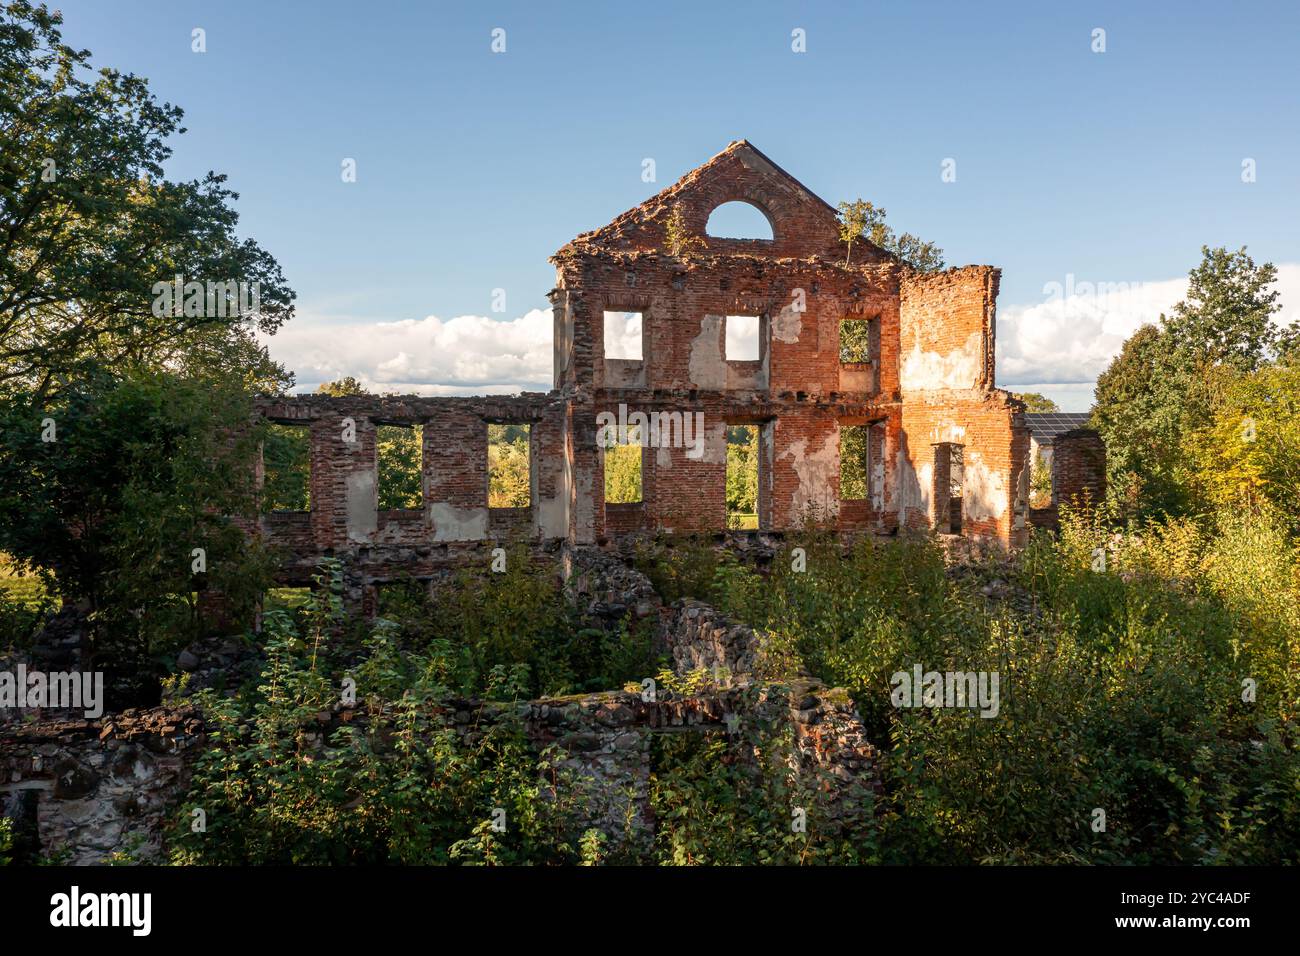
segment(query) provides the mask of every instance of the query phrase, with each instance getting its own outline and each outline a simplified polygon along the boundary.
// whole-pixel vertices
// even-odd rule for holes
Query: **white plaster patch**
[[[372,470],[349,472],[346,477],[346,524],[349,541],[363,543],[368,542],[377,529],[377,518],[376,477]]]
[[[951,422],[945,422],[931,429],[930,442],[934,444],[942,443],[965,444],[967,430],[965,426],[955,424]]]
[[[972,519],[999,519],[1006,513],[1009,497],[1005,476],[1001,471],[990,468],[983,460],[979,452],[967,450],[965,454],[963,477],[963,510],[966,516]]]
[[[568,513],[566,495],[539,499],[535,518],[537,530],[543,539],[553,539],[567,536]]]
[[[721,389],[726,387],[727,371],[722,349],[722,332],[724,317],[715,315],[705,315],[701,321],[701,332],[691,341],[688,366],[688,372],[691,383],[701,388]]]
[[[814,509],[829,517],[838,515],[838,498],[832,493],[831,480],[839,472],[839,437],[837,428],[826,436],[821,447],[812,453],[808,452],[808,439],[801,438],[786,448],[779,458],[792,460],[792,466],[799,480],[791,498],[791,517],[797,521],[807,510]]]
[[[981,369],[982,343],[982,332],[976,331],[971,334],[960,348],[946,355],[922,350],[918,331],[912,350],[903,357],[900,370],[900,385],[903,391],[941,389],[969,389],[977,386]]]
[[[707,463],[725,465],[727,460],[726,435],[726,422],[717,422],[706,426],[705,432],[703,456],[702,460]]]
[[[931,463],[925,463],[921,467],[919,476],[903,449],[899,449],[896,454],[896,466],[897,488],[895,492],[895,499],[900,526],[906,525],[909,510],[917,509],[928,515],[929,509],[930,490],[933,483],[933,468]]]
[[[460,509],[447,502],[431,502],[429,508],[430,520],[433,526],[435,541],[448,541],[481,540],[487,537],[489,512],[487,508]]]
[[[798,343],[802,328],[801,312],[796,310],[792,304],[781,309],[772,321],[771,326],[771,333],[772,337],[786,344],[793,344]]]

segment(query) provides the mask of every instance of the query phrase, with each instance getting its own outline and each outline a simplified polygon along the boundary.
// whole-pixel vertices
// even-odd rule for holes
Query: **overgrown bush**
[[[872,738],[886,751],[886,793],[878,808],[880,861],[900,863],[1001,862],[1247,863],[1296,862],[1300,851],[1300,770],[1296,724],[1300,589],[1295,552],[1280,524],[1258,513],[1149,525],[1137,535],[1116,536],[1101,519],[1067,514],[1060,540],[1039,534],[1014,563],[946,571],[940,546],[924,537],[862,542],[846,551],[833,536],[799,536],[763,576],[731,559],[715,559],[708,594],[731,614],[760,628],[764,635],[763,665],[774,678],[803,666],[828,683],[849,688]],[[892,675],[920,664],[925,671],[988,671],[1001,676],[998,716],[986,719],[969,710],[894,707],[890,698]],[[678,551],[656,573],[670,584],[692,579],[679,569],[704,567],[705,559]],[[797,546],[806,554],[805,571],[791,558]]]
[[[532,753],[516,713],[508,707],[472,728],[456,725],[446,705],[455,664],[439,641],[422,653],[403,653],[397,648],[393,623],[378,621],[368,641],[366,658],[344,672],[331,662],[324,640],[338,624],[338,577],[335,573],[310,603],[301,632],[283,610],[266,615],[266,662],[256,691],[227,698],[205,691],[197,698],[207,721],[210,744],[197,763],[189,794],[179,812],[172,852],[173,862],[196,864],[497,863],[576,862],[579,833],[571,831],[575,798],[552,752]],[[312,730],[340,699],[345,676],[354,679],[361,718],[336,729],[325,741]],[[203,810],[205,825],[198,833],[192,825],[194,809]]]

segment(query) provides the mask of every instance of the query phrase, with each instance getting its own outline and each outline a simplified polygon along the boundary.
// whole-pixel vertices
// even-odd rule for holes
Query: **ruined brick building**
[[[726,527],[727,426],[755,425],[759,443],[757,522],[760,533],[794,529],[811,516],[847,532],[895,533],[900,528],[937,527],[939,531],[1018,546],[1028,534],[1029,433],[1021,404],[994,383],[995,308],[1000,271],[990,266],[967,266],[934,273],[918,273],[863,239],[854,243],[848,264],[836,211],[754,147],[741,140],[644,203],[565,245],[554,256],[554,388],[547,394],[466,398],[296,396],[267,399],[261,409],[269,419],[311,428],[310,511],[267,514],[261,531],[287,552],[284,583],[303,583],[321,554],[345,555],[362,589],[401,573],[419,577],[512,536],[573,545],[603,545],[637,532],[722,532]],[[381,425],[422,425],[423,508],[378,511],[375,429]],[[488,424],[527,425],[531,476],[528,508],[488,507]],[[598,423],[622,416],[645,415],[640,502],[607,502]],[[705,226],[715,208],[732,200],[751,204],[771,223],[771,240],[716,238]],[[606,351],[605,313],[640,314],[640,357],[614,357]],[[841,483],[843,437],[856,428],[865,477],[847,498]],[[757,330],[756,358],[728,356],[731,324]],[[670,251],[669,218],[693,247]],[[850,334],[866,349],[842,355]]]

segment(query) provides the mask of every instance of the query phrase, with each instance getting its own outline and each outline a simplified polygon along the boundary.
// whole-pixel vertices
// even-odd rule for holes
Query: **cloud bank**
[[[306,313],[266,341],[273,357],[296,374],[298,390],[313,391],[319,384],[351,375],[372,391],[438,395],[493,394],[548,390],[552,383],[552,312],[540,307],[511,320],[475,315],[389,322],[333,321]],[[999,385],[1012,390],[1054,390],[1081,411],[1090,404],[1092,384],[1119,351],[1125,339],[1144,323],[1153,322],[1186,295],[1186,278],[1130,283],[1091,283],[1080,277],[1068,276],[1046,287],[1041,302],[1004,305],[998,309],[997,376]],[[1279,265],[1280,323],[1300,321],[1300,263]],[[641,332],[639,319],[626,323],[607,320],[607,334],[618,353],[636,354]],[[734,350],[729,328],[728,352]]]
[[[552,386],[552,314],[550,309],[533,309],[517,319],[504,320],[468,314],[444,320],[432,315],[422,319],[391,322],[320,322],[305,314],[284,327],[278,334],[265,340],[273,358],[295,373],[298,390],[314,391],[319,384],[352,375],[371,391],[432,395],[500,394],[521,391],[546,391]]]
[[[1135,283],[1090,283],[1080,277],[1069,276],[1045,287],[1043,302],[998,307],[997,352],[997,379],[1000,386],[1012,388],[1040,383],[1091,384],[1118,353],[1124,341],[1143,324],[1155,322],[1187,294],[1187,278]],[[1277,286],[1283,310],[1274,317],[1281,325],[1300,320],[1300,264],[1279,265]]]

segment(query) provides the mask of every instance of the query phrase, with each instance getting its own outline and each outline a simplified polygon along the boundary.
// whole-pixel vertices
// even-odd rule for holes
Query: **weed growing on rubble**
[[[565,601],[560,582],[552,569],[533,565],[521,547],[511,553],[505,573],[476,573],[463,569],[449,582],[430,589],[416,582],[386,589],[381,593],[380,616],[395,623],[403,647],[441,647],[450,662],[446,683],[458,693],[502,699],[555,696],[607,689],[656,672],[652,621],[636,622],[626,619],[606,628],[592,627]],[[504,673],[511,674],[512,691],[505,694],[502,683]]]
[[[366,655],[349,675],[355,681],[356,707],[344,707],[338,675],[330,673],[312,630],[300,630],[287,612],[275,611],[265,620],[266,660],[257,689],[229,698],[204,690],[196,699],[207,721],[209,744],[198,762],[173,835],[172,861],[185,864],[558,863],[576,860],[577,833],[573,831],[574,794],[553,750],[531,751],[516,711],[509,707],[476,716],[474,725],[460,722],[446,681],[456,666],[445,645],[435,644],[421,654],[400,651],[392,622],[378,622],[366,642]],[[306,617],[326,625],[338,623],[338,609],[326,594],[312,599]],[[197,832],[191,822],[194,809],[202,810],[205,826]]]
[[[752,691],[733,734],[660,734],[653,740],[650,803],[656,822],[653,861],[660,865],[840,865],[876,862],[877,832],[870,816],[871,797],[863,786],[853,783],[838,789],[830,776],[808,768],[800,775],[791,770],[798,761],[793,726],[759,706]]]

